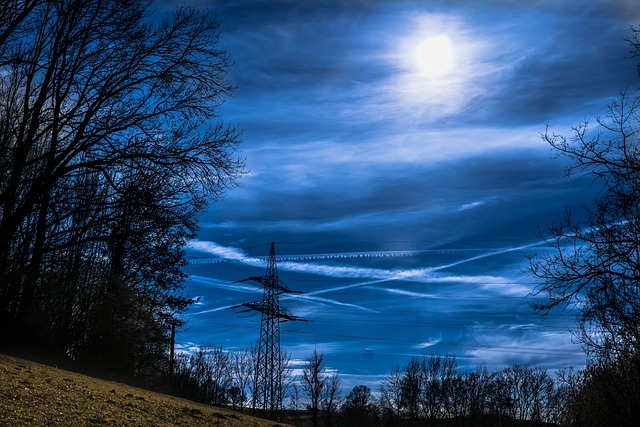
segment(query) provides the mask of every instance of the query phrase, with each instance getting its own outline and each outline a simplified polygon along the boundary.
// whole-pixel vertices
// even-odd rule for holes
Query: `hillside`
[[[275,422],[258,419],[231,411],[202,404],[109,381],[99,379],[22,359],[0,354],[0,425],[7,426],[168,426],[199,427],[203,426],[238,427],[272,427],[285,425]]]

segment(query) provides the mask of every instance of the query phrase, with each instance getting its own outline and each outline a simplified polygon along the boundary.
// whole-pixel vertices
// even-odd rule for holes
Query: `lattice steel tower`
[[[280,323],[302,319],[291,314],[280,304],[279,295],[293,292],[279,279],[277,269],[275,254],[275,244],[271,243],[270,252],[267,264],[267,268],[264,276],[256,276],[241,280],[238,282],[254,281],[262,284],[264,288],[263,299],[259,301],[245,303],[241,306],[261,313],[260,335],[257,352],[257,358],[254,377],[255,383],[255,393],[253,397],[253,407],[264,410],[271,419],[282,409],[283,370],[280,343]]]

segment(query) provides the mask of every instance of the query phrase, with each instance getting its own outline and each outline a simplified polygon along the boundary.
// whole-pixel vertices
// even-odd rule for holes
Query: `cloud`
[[[472,359],[476,365],[499,366],[508,366],[516,363],[551,368],[566,367],[576,365],[578,361],[586,361],[581,346],[572,342],[572,336],[570,332],[559,330],[546,330],[545,325],[519,324],[510,324],[494,325],[488,324],[471,327],[468,334],[472,339],[469,344],[474,348],[464,351],[464,356]]]
[[[234,63],[229,76],[238,88],[219,113],[243,131],[243,154],[252,173],[203,216],[204,227],[189,248],[192,293],[204,296],[206,305],[194,307],[193,328],[184,332],[186,342],[194,338],[236,341],[257,339],[259,319],[237,319],[230,308],[263,289],[232,281],[265,271],[264,242],[292,242],[296,245],[278,247],[280,275],[308,293],[281,297],[293,314],[315,320],[283,329],[283,342],[295,350],[298,362],[308,358],[317,342],[332,354],[326,360],[346,377],[360,381],[373,380],[411,354],[423,351],[455,352],[469,364],[539,363],[549,366],[584,360],[566,332],[538,326],[524,297],[535,284],[523,276],[524,255],[544,247],[535,231],[562,216],[564,205],[581,207],[594,198],[591,180],[582,176],[564,177],[567,160],[556,159],[539,135],[548,121],[556,132],[568,134],[577,121],[604,111],[607,97],[615,95],[622,84],[635,81],[636,68],[626,59],[628,23],[640,20],[640,12],[633,1],[556,1],[548,0],[428,1],[239,1],[215,2],[223,37]],[[436,32],[448,34],[463,61],[448,80],[424,79],[407,58],[420,39]]]
[[[195,239],[189,242],[188,249],[194,251],[201,252],[216,256],[222,260],[236,261],[251,265],[260,264],[262,261],[256,258],[250,258],[241,250],[237,248],[223,246],[211,241],[203,241]]]
[[[428,341],[420,343],[412,347],[414,348],[421,349],[425,349],[434,346],[438,344],[442,341],[441,337],[437,339],[431,339]]]
[[[192,312],[188,313],[191,315],[197,316],[199,315],[217,312],[231,309],[235,307],[237,307],[237,303],[232,305],[228,305],[217,307],[210,309]]]
[[[490,291],[496,294],[510,296],[525,297],[531,293],[532,289],[530,285],[525,285],[520,283],[507,281],[500,283],[492,282],[488,281],[482,284],[481,287],[483,290]]]
[[[409,269],[394,268],[388,269],[363,267],[352,265],[327,264],[320,262],[305,262],[281,261],[277,264],[280,271],[318,275],[324,277],[354,279],[370,279],[349,284],[325,288],[307,293],[305,297],[310,301],[318,295],[341,291],[394,281],[429,284],[467,284],[480,285],[480,288],[496,294],[512,296],[525,296],[531,291],[529,287],[505,277],[483,274],[477,274],[441,273],[442,270],[449,270],[460,265],[514,252],[518,252],[545,244],[544,240],[528,244],[486,251],[481,254],[434,266]],[[212,242],[197,241],[190,244],[193,249],[219,255],[221,260],[253,266],[265,266],[264,259],[247,256],[243,251],[237,248],[225,247]],[[216,287],[241,292],[259,292],[258,288],[194,276],[193,281]],[[318,260],[342,260],[359,259],[363,253],[356,252],[351,255],[343,253],[333,255],[328,253],[320,254]],[[347,303],[333,299],[316,299],[315,302],[319,302],[347,306],[365,311],[370,310],[357,304]],[[409,291],[387,289],[387,292],[412,296]],[[386,252],[380,251],[379,256],[396,256],[398,251]],[[313,255],[301,255],[299,259],[310,259]],[[425,297],[424,293],[412,295]]]
[[[247,293],[261,293],[263,289],[244,283],[230,282],[213,278],[197,275],[190,275],[188,280],[194,283],[206,285],[208,287],[228,290],[236,292]]]
[[[292,294],[284,297],[281,299],[291,299],[314,302],[325,305],[337,305],[342,307],[351,308],[368,312],[376,312],[360,305],[342,302],[332,299],[316,297],[308,294],[302,294],[300,295]]]
[[[487,203],[486,201],[473,201],[475,202],[466,203],[462,205],[459,209],[461,211],[472,209],[483,205]]]
[[[437,266],[412,269],[391,269],[369,268],[350,265],[339,265],[318,263],[285,261],[277,263],[280,270],[340,278],[369,278],[374,280],[331,288],[329,290],[317,291],[311,295],[358,287],[389,281],[410,281],[426,283],[489,283],[494,285],[505,284],[507,279],[488,275],[457,275],[438,274],[434,272],[489,257],[525,249],[544,244],[543,241],[530,244],[497,250]],[[221,246],[213,242],[193,241],[189,246],[195,250],[219,255],[222,260],[230,261],[253,266],[264,265],[264,259],[249,257],[240,249]],[[214,281],[217,286],[229,286]],[[358,258],[361,253],[354,253],[354,258]],[[324,257],[329,258],[330,254],[323,254]]]
[[[415,292],[403,289],[384,288],[378,287],[374,288],[393,294],[401,295],[416,298],[438,298],[440,297],[432,293],[427,294],[423,293]]]

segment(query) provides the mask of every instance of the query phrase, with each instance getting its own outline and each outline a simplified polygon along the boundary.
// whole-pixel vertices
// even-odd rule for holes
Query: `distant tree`
[[[416,420],[420,417],[421,407],[421,396],[423,388],[421,369],[421,360],[416,357],[412,357],[404,369],[402,376],[401,393],[401,405],[405,416],[411,420]]]
[[[303,367],[300,379],[302,387],[308,398],[309,403],[308,408],[312,418],[313,426],[318,427],[320,405],[327,386],[328,378],[323,353],[319,353],[314,348],[314,351]]]
[[[174,391],[178,394],[197,401],[217,405],[223,405],[229,403],[234,404],[241,395],[241,390],[233,385],[232,372],[228,352],[219,346],[213,346],[199,347],[189,354],[179,354],[176,358],[173,383]]]
[[[497,387],[497,391],[493,396],[497,401],[496,407],[501,415],[505,415],[520,422],[528,421],[540,424],[548,421],[549,405],[552,401],[554,390],[554,383],[545,370],[540,368],[524,367],[520,365],[513,365],[502,369],[495,373],[493,381]],[[501,403],[509,403],[505,405]]]
[[[232,379],[233,386],[237,389],[238,393],[237,406],[242,410],[248,401],[248,395],[252,378],[253,378],[255,365],[252,355],[252,351],[247,349],[241,349],[232,353],[230,362]]]
[[[334,417],[338,410],[342,394],[342,389],[340,376],[338,372],[333,372],[328,375],[322,395],[320,407],[323,414],[326,426],[329,427],[335,425]]]
[[[582,392],[586,382],[586,370],[579,370],[573,367],[559,370],[557,374],[557,382],[558,394],[557,409],[558,411],[556,423],[564,425],[573,425],[578,426],[583,425],[583,420],[588,411],[581,407],[583,402],[581,398]]]
[[[342,408],[343,420],[346,426],[375,426],[379,424],[378,409],[370,388],[365,385],[356,385],[346,397],[344,404]]]
[[[207,362],[210,367],[210,384],[207,391],[207,397],[206,401],[214,405],[223,405],[229,402],[228,393],[232,384],[232,370],[229,361],[229,353],[220,346],[214,346],[206,349],[207,353]]]
[[[491,396],[490,389],[491,375],[486,367],[479,367],[468,373],[464,378],[465,387],[464,385],[466,401],[467,415],[471,421],[478,421],[485,415],[489,413],[489,400]]]
[[[638,385],[640,381],[640,360],[634,354],[620,358],[614,363],[607,361],[602,361],[589,364],[584,372],[570,372],[562,378],[563,384],[562,390],[567,394],[565,410],[562,419],[566,425],[592,427],[604,425],[635,426],[640,418],[640,411]]]
[[[421,361],[420,367],[421,383],[423,386],[421,394],[421,404],[425,417],[433,423],[437,420],[447,418],[455,411],[452,403],[454,388],[453,389],[458,369],[457,361],[454,356],[445,355],[444,357],[437,354],[432,354],[428,357],[424,356]]]
[[[468,372],[459,370],[454,355],[432,355],[412,358],[403,370],[396,368],[380,383],[380,397],[377,402],[378,412],[375,422],[385,426],[424,425],[446,426],[525,425],[549,425],[564,422],[571,426],[572,420],[585,418],[574,417],[581,406],[584,383],[580,373],[559,371],[560,378],[557,382],[542,368],[514,365],[491,372],[484,366]],[[362,395],[363,389],[355,390],[347,399],[343,408],[347,408],[347,402],[363,401],[355,398]],[[634,380],[638,378],[628,367],[624,372]],[[356,417],[345,417],[346,425],[352,425]],[[621,376],[615,376],[615,381],[621,381]],[[432,393],[433,397],[428,397],[427,392]],[[343,417],[347,414],[343,409]]]
[[[293,392],[292,385],[295,380],[293,373],[293,367],[291,361],[291,353],[283,349],[280,353],[280,358],[279,369],[277,373],[278,379],[277,383],[280,388],[279,399],[276,406],[279,413],[277,418],[282,418],[282,411],[284,408],[285,402],[290,399],[289,393]]]
[[[287,407],[291,410],[290,414],[290,418],[287,419],[288,422],[298,426],[301,422],[301,411],[305,409],[304,402],[300,385],[294,381],[291,385],[288,393],[287,394],[289,400],[287,401],[289,402]]]
[[[199,402],[207,402],[208,392],[211,381],[213,367],[211,364],[204,347],[198,347],[189,354],[183,353],[177,355],[174,370],[174,391],[180,395]]]
[[[380,393],[379,403],[382,413],[383,425],[392,425],[402,418],[402,400],[403,396],[402,391],[403,375],[398,366],[395,366],[392,370],[381,382],[379,388],[379,395]]]

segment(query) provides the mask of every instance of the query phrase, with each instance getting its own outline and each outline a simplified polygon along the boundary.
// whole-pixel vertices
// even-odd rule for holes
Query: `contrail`
[[[392,257],[409,257],[418,255],[427,252],[427,250],[405,250],[403,251],[371,251],[349,252],[324,253],[314,254],[282,255],[275,257],[279,261],[309,261],[322,260],[345,259],[381,258]]]
[[[431,299],[438,298],[443,298],[437,296],[433,294],[427,294],[410,291],[402,289],[398,289],[378,287],[373,287],[371,288],[384,291],[390,293],[402,295],[417,298],[427,298]]]
[[[499,283],[507,282],[504,278],[492,276],[467,276],[463,275],[447,276],[434,276],[433,273],[442,270],[493,256],[522,250],[546,244],[544,240],[528,244],[495,250],[489,252],[442,265],[409,270],[390,270],[349,266],[335,266],[287,261],[279,263],[279,268],[285,270],[319,275],[329,277],[354,278],[374,278],[372,280],[346,285],[327,288],[311,292],[305,295],[313,296],[392,281],[410,279],[424,283],[445,283],[449,282],[482,283],[490,282]],[[249,257],[240,249],[232,247],[225,247],[209,241],[192,241],[189,246],[199,251],[218,256],[223,260],[230,261],[252,266],[262,265],[263,261],[257,257]],[[395,256],[407,256],[428,251],[392,251],[343,253],[312,255],[299,255],[296,259],[322,259],[355,258],[369,256],[373,254]],[[214,259],[207,259],[201,262],[207,262]],[[347,258],[347,254],[354,255]]]
[[[440,270],[459,265],[465,263],[470,262],[489,257],[511,252],[519,251],[533,247],[542,245],[548,243],[543,240],[537,242],[510,248],[505,248],[472,257],[447,264],[430,268],[434,271]]]
[[[378,257],[413,256],[422,253],[431,252],[435,250],[412,250],[413,251],[387,251],[365,252],[335,253],[296,255],[288,255],[276,258],[284,261],[279,264],[279,268],[293,271],[297,271],[334,277],[377,277],[385,279],[393,275],[396,280],[403,274],[392,270],[385,270],[347,266],[333,266],[313,264],[304,264],[292,261]],[[193,240],[189,246],[196,250],[218,256],[218,258],[194,259],[189,262],[195,264],[232,261],[253,266],[261,265],[263,261],[262,257],[249,257],[241,250],[237,248],[220,246],[214,242],[198,241]],[[415,270],[407,270],[407,277],[415,277],[415,271],[437,271],[474,261],[506,253],[518,251],[546,244],[547,242],[543,240],[529,244],[495,250],[489,252],[442,265]],[[450,250],[436,250],[440,252]]]
[[[240,292],[249,293],[261,293],[262,291],[260,288],[248,285],[229,282],[219,280],[197,275],[193,275],[188,277],[192,282],[208,285],[214,287]]]
[[[236,283],[226,282],[201,276],[195,275],[190,277],[190,281],[203,284],[222,289],[246,293],[262,293],[262,288]],[[285,294],[282,299],[301,299],[320,303],[329,304],[353,308],[364,311],[375,312],[375,311],[356,304],[344,303],[333,299],[316,297],[314,296],[328,291],[324,290],[305,294]],[[200,311],[190,314],[204,314],[228,309],[234,307],[234,305],[229,305]]]
[[[283,296],[282,299],[298,299],[321,303],[326,303],[341,306],[353,308],[364,311],[377,313],[377,311],[355,304],[345,303],[332,299],[325,298],[315,297],[309,294],[292,294]]]
[[[489,250],[480,248],[476,249],[461,249],[451,248],[449,249],[433,249],[413,250],[391,251],[369,251],[304,254],[277,255],[275,259],[279,262],[312,261],[329,260],[352,259],[385,258],[400,257],[412,257],[427,253],[446,253],[465,252],[483,250]],[[198,265],[220,263],[239,260],[235,257],[225,257],[221,251],[220,256],[213,258],[198,258],[190,259],[188,263]],[[542,241],[537,243],[516,248],[505,248],[494,253],[499,253],[513,251],[543,243]],[[254,263],[257,261],[266,262],[267,256],[257,256],[249,259]],[[202,250],[203,245],[191,246],[198,250]],[[480,257],[489,255],[483,253]],[[473,258],[468,259],[473,261]]]
[[[189,314],[194,315],[198,315],[203,314],[220,311],[229,309],[234,307],[237,305],[226,305],[228,306],[223,306],[211,309],[209,309],[193,313],[189,313]]]

